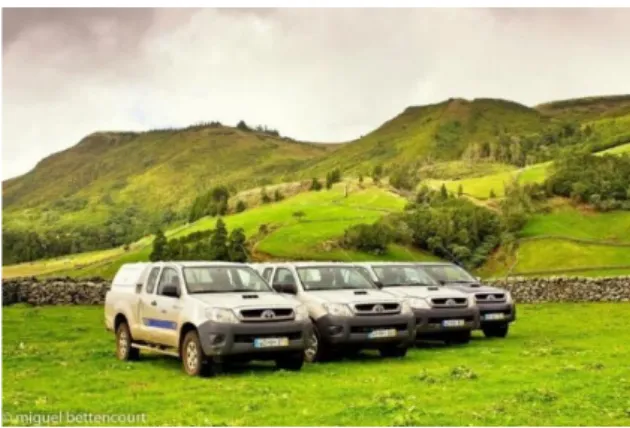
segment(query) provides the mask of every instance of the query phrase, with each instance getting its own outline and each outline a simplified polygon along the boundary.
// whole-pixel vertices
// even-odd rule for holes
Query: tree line
[[[249,252],[247,248],[246,236],[242,228],[236,228],[229,233],[223,220],[218,217],[215,229],[192,233],[184,237],[168,240],[160,229],[156,232],[151,253],[149,257],[151,261],[174,260],[217,260],[222,261],[245,262],[249,260]]]

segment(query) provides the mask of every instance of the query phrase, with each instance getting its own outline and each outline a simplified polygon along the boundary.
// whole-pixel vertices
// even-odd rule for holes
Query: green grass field
[[[277,371],[268,363],[233,368],[214,378],[203,379],[186,377],[176,359],[144,353],[139,362],[125,363],[115,360],[113,335],[104,331],[102,307],[52,307],[32,308],[21,306],[3,308],[3,408],[5,425],[17,425],[19,421],[10,417],[29,413],[88,412],[95,414],[146,414],[145,425],[386,425],[630,425],[630,333],[625,324],[630,304],[594,304],[561,304],[519,305],[519,317],[506,339],[487,340],[478,335],[469,345],[454,347],[423,347],[412,350],[405,359],[382,359],[375,354],[367,353],[351,360],[305,366],[300,373]]]
[[[550,164],[551,163],[547,162],[520,169],[509,170],[479,177],[467,178],[459,180],[437,180],[433,179],[425,180],[420,184],[425,184],[434,189],[439,189],[444,184],[449,192],[457,194],[460,184],[464,193],[478,199],[484,200],[489,198],[492,190],[498,198],[505,195],[505,187],[516,179],[520,184],[533,183],[539,183],[544,181],[547,175]]]

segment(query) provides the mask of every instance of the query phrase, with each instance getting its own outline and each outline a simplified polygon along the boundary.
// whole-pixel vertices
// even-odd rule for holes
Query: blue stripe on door
[[[150,327],[158,328],[175,330],[177,329],[177,325],[175,322],[171,321],[158,319],[148,318],[143,318],[143,322],[145,326]]]

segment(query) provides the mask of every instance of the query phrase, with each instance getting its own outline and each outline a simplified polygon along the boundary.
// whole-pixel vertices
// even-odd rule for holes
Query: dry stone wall
[[[630,277],[587,278],[577,277],[552,277],[550,278],[515,278],[485,281],[486,284],[504,288],[512,292],[516,302],[523,303],[554,302],[630,302]],[[45,279],[29,278],[3,279],[2,290],[3,305],[9,305],[17,303],[24,303],[32,305],[101,305],[110,286],[110,282],[101,278],[82,279],[78,280],[70,278],[49,278]]]

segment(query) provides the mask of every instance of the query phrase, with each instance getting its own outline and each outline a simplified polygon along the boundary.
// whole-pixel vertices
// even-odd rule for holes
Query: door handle
[[[151,302],[152,307],[153,306],[156,306],[157,304],[157,303],[155,300]]]

